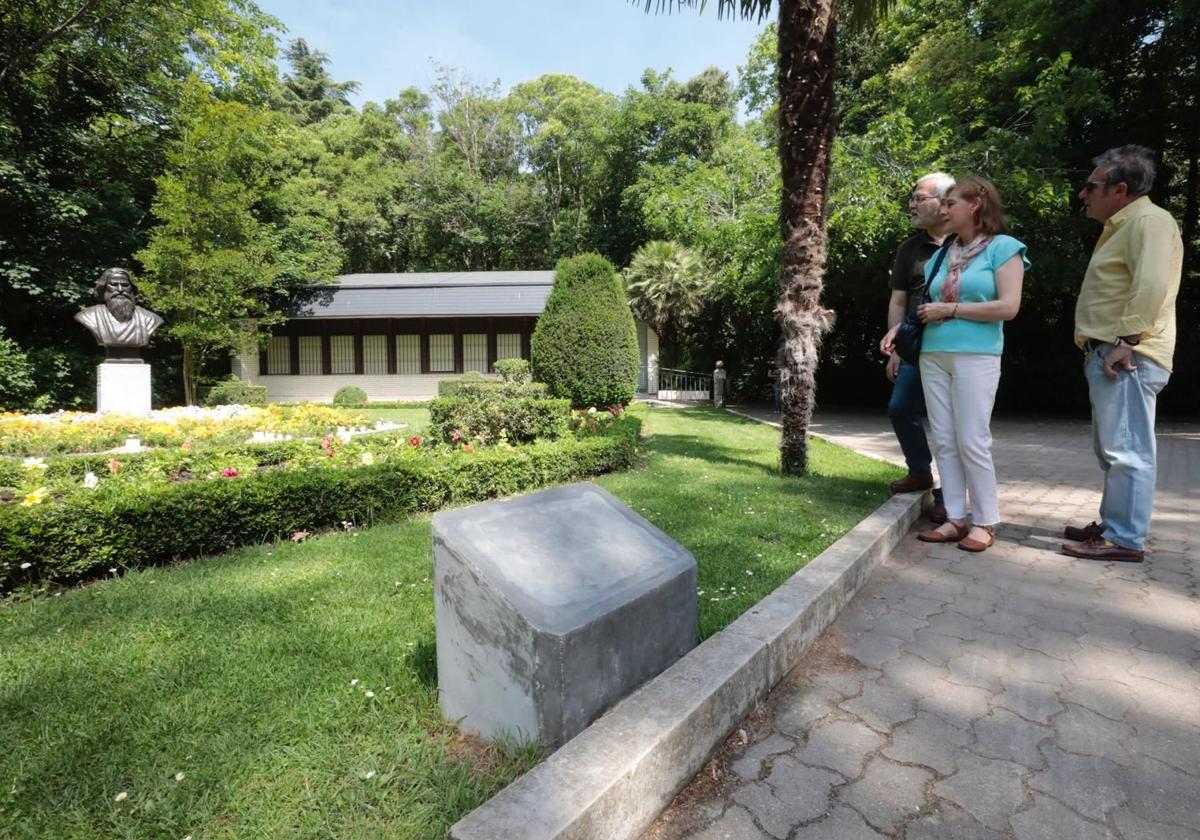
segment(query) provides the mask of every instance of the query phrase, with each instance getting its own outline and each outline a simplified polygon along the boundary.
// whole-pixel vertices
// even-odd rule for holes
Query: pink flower
[[[332,449],[333,438],[329,435],[325,435],[322,439],[320,443],[321,448],[328,451]]]
[[[229,478],[234,478],[238,477],[239,473],[236,469],[227,467],[228,468],[223,469],[221,473],[222,477]]]
[[[418,435],[413,435],[409,440],[410,446],[415,447],[419,447],[421,444],[421,437]]]
[[[459,430],[456,429],[452,432],[451,437],[452,443],[456,444],[460,442],[462,435]]]

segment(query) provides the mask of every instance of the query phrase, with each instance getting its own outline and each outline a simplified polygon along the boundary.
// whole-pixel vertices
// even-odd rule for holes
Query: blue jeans
[[[1124,548],[1143,550],[1151,521],[1156,475],[1155,413],[1157,396],[1169,379],[1169,372],[1147,358],[1134,354],[1135,371],[1121,371],[1114,382],[1104,375],[1102,367],[1104,355],[1111,349],[1111,345],[1103,344],[1086,354],[1084,366],[1092,408],[1094,448],[1101,468],[1104,472],[1104,489],[1100,509],[1104,538]]]
[[[909,473],[916,476],[930,476],[933,459],[922,422],[925,412],[925,403],[919,367],[902,361],[894,385],[888,407],[889,417],[903,453]]]

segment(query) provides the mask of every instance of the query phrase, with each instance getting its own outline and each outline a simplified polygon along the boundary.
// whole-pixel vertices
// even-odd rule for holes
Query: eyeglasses
[[[933,200],[937,199],[937,195],[927,194],[913,193],[908,194],[908,203],[911,204],[915,203],[919,204],[929,200]]]
[[[1089,194],[1097,189],[1105,186],[1105,182],[1099,181],[1087,180],[1083,186],[1082,191]]]

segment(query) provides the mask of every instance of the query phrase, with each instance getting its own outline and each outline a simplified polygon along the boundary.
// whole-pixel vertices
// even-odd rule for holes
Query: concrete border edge
[[[553,754],[450,827],[453,840],[553,840],[636,837],[646,830],[732,731],[798,662],[919,517],[925,495],[909,494],[893,497],[722,631],[710,637],[661,674],[643,685]]]

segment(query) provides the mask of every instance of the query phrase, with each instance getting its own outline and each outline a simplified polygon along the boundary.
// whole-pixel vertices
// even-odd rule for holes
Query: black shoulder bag
[[[920,321],[915,311],[907,314],[899,326],[894,338],[895,350],[903,361],[914,365],[918,364],[925,324]],[[954,237],[950,236],[938,250],[933,269],[929,275],[930,279],[925,285],[919,305],[931,302],[928,287],[939,271]]]

